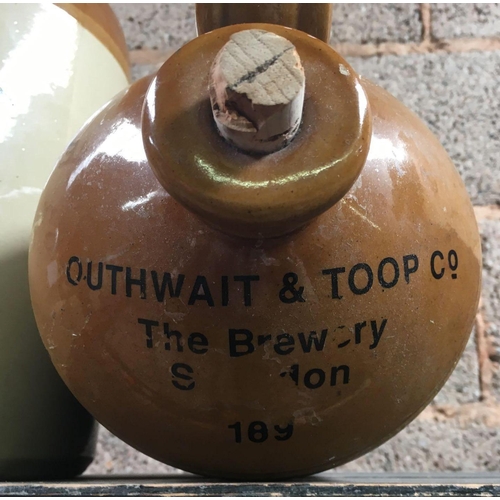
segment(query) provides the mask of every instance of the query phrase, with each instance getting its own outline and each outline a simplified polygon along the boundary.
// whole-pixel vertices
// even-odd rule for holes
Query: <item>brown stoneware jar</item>
[[[318,472],[352,460],[394,436],[430,402],[453,370],[467,342],[478,302],[481,266],[480,241],[473,211],[462,181],[446,152],[424,124],[389,93],[362,78],[329,45],[300,31],[275,25],[251,24],[224,27],[198,37],[174,54],[154,76],[139,80],[105,107],[79,134],[59,162],[44,191],[36,214],[29,265],[32,300],[39,329],[57,370],[82,404],[105,426],[134,447],[160,461],[195,473],[235,479],[281,479]],[[253,27],[287,37],[300,55],[306,78],[302,124],[293,141],[282,150],[266,155],[245,154],[222,139],[213,121],[208,89],[211,63],[232,34]]]

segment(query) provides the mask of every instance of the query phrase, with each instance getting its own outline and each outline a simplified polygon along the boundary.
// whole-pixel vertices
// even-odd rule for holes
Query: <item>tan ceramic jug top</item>
[[[109,4],[99,3],[56,3],[57,6],[65,11],[77,20],[80,25],[89,31],[110,51],[113,56],[119,63],[126,75],[130,78],[130,68],[128,51],[124,34],[119,21],[111,8]]]
[[[192,472],[236,479],[276,479],[310,474],[346,463],[379,445],[399,431],[429,403],[451,373],[467,341],[478,302],[481,264],[480,243],[473,211],[461,179],[439,142],[416,116],[385,91],[359,76],[331,47],[303,33],[275,25],[254,25],[224,27],[206,34],[181,48],[157,74],[138,81],[95,116],[63,155],[42,196],[35,221],[30,257],[30,279],[33,305],[40,330],[56,368],[77,397],[111,432],[158,460]],[[226,145],[211,120],[207,77],[211,61],[235,31],[254,28],[279,33],[295,43],[306,73],[306,94],[302,127],[291,144],[281,151],[257,158]]]

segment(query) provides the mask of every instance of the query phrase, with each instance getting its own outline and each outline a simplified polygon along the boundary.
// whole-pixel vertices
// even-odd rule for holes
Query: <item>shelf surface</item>
[[[0,496],[73,496],[77,495],[98,496],[231,496],[412,496],[469,496],[500,496],[500,473],[382,473],[378,474],[368,473],[347,474],[328,472],[298,480],[275,482],[224,482],[187,474],[180,474],[164,476],[85,476],[69,481],[0,482]]]

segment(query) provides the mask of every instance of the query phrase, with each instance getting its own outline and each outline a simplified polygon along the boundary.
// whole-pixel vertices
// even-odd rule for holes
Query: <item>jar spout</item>
[[[142,118],[143,143],[149,163],[158,180],[174,199],[212,226],[228,234],[248,238],[276,238],[295,231],[337,203],[349,190],[359,176],[368,154],[371,137],[371,114],[369,104],[359,77],[344,59],[325,43],[300,31],[271,24],[240,24],[219,29],[198,37],[175,53],[158,71],[146,95]],[[283,54],[287,55],[286,61],[280,61]],[[271,50],[271,42],[278,44]]]

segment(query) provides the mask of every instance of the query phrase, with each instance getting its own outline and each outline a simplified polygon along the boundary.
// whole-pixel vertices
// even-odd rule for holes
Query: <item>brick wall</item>
[[[331,43],[359,73],[384,87],[418,114],[441,140],[462,175],[475,208],[483,243],[483,280],[482,301],[471,338],[455,371],[441,392],[421,415],[394,438],[376,450],[338,469],[354,471],[500,471],[500,129],[500,4],[336,4],[334,10]],[[196,35],[193,4],[113,4],[114,9],[125,31],[135,79],[155,71],[171,53]],[[87,473],[141,473],[176,472],[169,467],[152,460],[129,447],[105,430],[101,429],[97,458]]]

